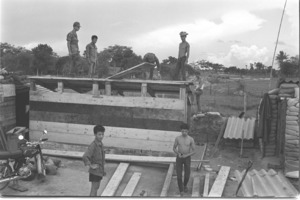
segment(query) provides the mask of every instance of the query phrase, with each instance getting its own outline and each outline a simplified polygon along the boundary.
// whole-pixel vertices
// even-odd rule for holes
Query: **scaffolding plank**
[[[204,188],[203,193],[203,197],[208,197],[209,191],[209,185],[210,173],[206,173],[205,177]]]
[[[141,173],[137,172],[135,172],[132,176],[123,192],[121,196],[132,196],[137,185],[141,177]]]
[[[169,167],[165,180],[160,196],[162,197],[166,197],[168,193],[169,188],[172,180],[172,176],[174,168],[174,164],[172,162],[169,166]]]
[[[218,176],[217,176],[215,181],[209,193],[208,197],[222,197],[222,195],[227,179],[228,176],[230,171],[230,167],[226,166],[222,166],[220,170],[219,171]]]
[[[115,192],[117,191],[118,187],[120,184],[129,166],[129,163],[120,163],[117,169],[116,170],[108,183],[102,193],[101,196],[114,196]]]
[[[193,197],[199,197],[200,195],[200,190],[199,192],[200,186],[200,176],[195,176],[197,177],[194,177],[193,181],[192,196]]]

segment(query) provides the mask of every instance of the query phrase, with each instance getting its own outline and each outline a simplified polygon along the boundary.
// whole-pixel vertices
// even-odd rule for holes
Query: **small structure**
[[[49,141],[55,143],[55,149],[68,150],[66,145],[81,145],[85,146],[91,143],[94,137],[93,132],[94,125],[99,124],[104,125],[106,129],[104,141],[107,147],[111,147],[155,151],[172,152],[172,147],[175,137],[180,134],[179,127],[182,122],[188,122],[190,114],[190,104],[188,101],[188,96],[191,92],[189,86],[193,82],[179,81],[165,81],[135,80],[131,79],[125,80],[100,79],[82,78],[54,77],[43,77],[33,76],[28,78],[31,80],[30,101],[30,139],[38,139],[42,130],[47,129]],[[160,94],[170,94],[175,98],[159,98]],[[48,90],[39,90],[37,85],[42,86]]]

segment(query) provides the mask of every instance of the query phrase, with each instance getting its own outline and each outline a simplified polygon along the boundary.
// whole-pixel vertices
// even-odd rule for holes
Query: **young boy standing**
[[[184,81],[186,81],[186,76],[185,65],[186,63],[187,65],[190,52],[190,46],[188,42],[187,43],[186,38],[187,36],[189,34],[183,31],[179,33],[182,41],[179,45],[178,60],[176,65],[175,74],[175,79],[180,80],[179,77],[180,72],[181,74],[183,82]]]
[[[187,184],[188,184],[189,179],[190,175],[191,157],[195,152],[195,143],[193,138],[188,135],[189,131],[189,126],[185,123],[180,126],[180,127],[182,135],[176,137],[173,148],[173,150],[177,155],[176,160],[176,164],[177,180],[180,193],[180,196],[183,196],[183,192],[188,192]],[[182,175],[183,165],[184,167],[184,182],[182,182]]]
[[[105,176],[104,168],[105,160],[105,154],[103,145],[102,141],[104,136],[105,129],[104,127],[100,125],[96,125],[93,130],[95,136],[95,140],[90,144],[87,150],[83,155],[83,159],[85,166],[89,166],[89,180],[91,183],[91,187],[90,196],[97,196],[97,192],[100,186],[100,182],[101,182],[103,176]]]
[[[86,46],[86,55],[88,62],[90,66],[89,73],[90,77],[92,77],[94,76],[96,71],[95,70],[97,62],[97,48],[96,43],[98,39],[99,38],[95,35],[94,34],[91,38],[92,41]]]

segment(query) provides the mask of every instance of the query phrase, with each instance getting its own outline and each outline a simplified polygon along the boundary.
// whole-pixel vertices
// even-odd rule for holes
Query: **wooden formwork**
[[[30,139],[38,139],[42,130],[47,129],[49,133],[48,136],[50,142],[77,145],[89,145],[94,139],[93,130],[94,125],[99,124],[105,126],[106,130],[104,140],[105,147],[113,147],[167,152],[172,152],[172,147],[175,137],[180,134],[179,127],[182,122],[187,122],[190,114],[189,109],[188,96],[191,92],[188,86],[193,83],[182,81],[161,81],[139,80],[122,80],[79,78],[55,77],[38,77],[34,76],[29,78],[31,79],[30,104]],[[170,94],[177,95],[177,98],[158,98],[159,94]],[[141,96],[125,96],[125,92],[139,92]],[[42,86],[48,90],[41,90],[37,85]],[[117,91],[118,95],[112,95],[113,91]],[[71,88],[73,92],[69,92]]]

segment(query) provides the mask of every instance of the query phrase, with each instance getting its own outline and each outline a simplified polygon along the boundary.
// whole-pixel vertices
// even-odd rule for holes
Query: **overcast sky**
[[[242,68],[252,62],[261,62],[268,66],[271,64],[281,17],[285,0],[1,0],[1,42],[7,42],[16,46],[21,46],[30,49],[40,44],[49,44],[59,56],[67,56],[66,34],[72,30],[73,21],[79,21],[82,27],[78,33],[80,50],[82,54],[92,35],[98,35],[98,51],[116,44],[132,47],[133,51],[139,55],[143,55],[148,52],[154,52],[160,60],[172,56],[177,57],[178,51],[178,45],[180,41],[179,32],[184,31],[189,33],[187,40],[190,44],[191,50],[189,62],[203,59],[229,66],[237,66]],[[287,4],[276,54],[281,50],[292,56],[299,55],[299,0],[287,0]]]

